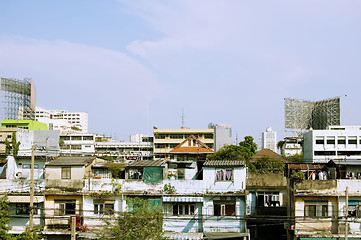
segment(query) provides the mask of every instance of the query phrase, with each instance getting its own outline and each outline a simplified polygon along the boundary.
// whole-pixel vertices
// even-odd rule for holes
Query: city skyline
[[[294,1],[263,1],[259,4],[235,1],[123,1],[64,1],[60,2],[20,1],[12,2],[0,1],[0,7],[3,13],[0,17],[0,54],[1,77],[21,79],[31,77],[37,86],[37,106],[47,109],[88,112],[89,118],[89,132],[111,135],[120,140],[127,140],[131,133],[141,133],[151,135],[153,126],[164,129],[182,127],[182,108],[185,116],[185,126],[192,128],[206,128],[210,122],[232,124],[233,135],[240,141],[247,135],[253,136],[258,144],[262,133],[268,126],[277,132],[279,141],[286,135],[284,125],[284,97],[315,101],[341,96],[341,125],[359,125],[360,114],[355,103],[360,102],[361,98],[357,91],[360,87],[361,66],[361,31],[359,27],[361,2],[355,1]]]

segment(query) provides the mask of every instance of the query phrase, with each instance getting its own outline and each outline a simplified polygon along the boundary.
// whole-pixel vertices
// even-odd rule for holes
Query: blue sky
[[[357,0],[298,0],[294,1],[278,0],[269,1],[169,0],[106,0],[102,1],[88,0],[71,1],[19,0],[12,1],[0,0],[0,73],[1,77],[18,78],[31,77],[37,85],[37,105],[46,109],[63,109],[71,111],[86,111],[89,115],[89,131],[109,135],[127,141],[130,133],[152,134],[152,127],[165,128],[180,128],[182,109],[185,115],[185,125],[191,128],[206,128],[209,122],[232,124],[234,137],[238,135],[239,140],[248,135],[252,135],[258,144],[262,132],[270,125],[278,134],[278,141],[287,135],[284,128],[284,98],[297,98],[307,100],[318,100],[341,96],[341,123],[347,125],[360,125],[361,78],[361,2]]]

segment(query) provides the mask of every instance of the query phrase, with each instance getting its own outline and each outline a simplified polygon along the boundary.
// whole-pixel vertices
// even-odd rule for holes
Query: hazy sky
[[[139,0],[77,0],[50,1],[46,0],[0,0],[0,76],[21,79],[31,76],[37,87],[37,106],[47,109],[64,109],[70,111],[86,111],[89,116],[89,131],[113,136],[120,140],[128,140],[129,134],[140,133],[151,135],[153,126],[160,128],[181,128],[181,115],[184,108],[185,126],[192,128],[206,128],[210,122],[232,124],[234,137],[238,135],[239,140],[246,135],[252,135],[258,144],[262,132],[270,125],[277,132],[279,141],[286,135],[284,125],[284,98],[297,98],[307,100],[318,100],[341,96],[341,123],[346,125],[361,125],[361,92],[361,0],[274,0],[255,1],[207,0]]]

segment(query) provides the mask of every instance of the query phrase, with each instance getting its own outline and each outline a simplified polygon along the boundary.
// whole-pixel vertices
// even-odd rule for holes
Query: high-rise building
[[[209,129],[214,129],[214,150],[215,152],[219,150],[221,148],[226,145],[231,145],[233,140],[232,137],[232,125],[226,124],[216,124],[210,123],[208,126]]]
[[[64,110],[47,110],[37,107],[35,116],[37,121],[45,123],[48,125],[49,129],[55,130],[59,130],[62,134],[74,132],[73,133],[88,133],[88,114],[84,112],[68,112]]]
[[[0,119],[9,120],[17,120],[15,119],[24,120],[35,120],[36,96],[36,92],[35,85],[30,78],[26,78],[23,80],[12,79],[6,78],[1,78],[0,99]]]
[[[276,152],[277,148],[277,143],[276,132],[272,131],[272,129],[271,127],[267,127],[265,132],[262,132],[262,139],[261,148],[264,149],[269,149],[275,152]]]

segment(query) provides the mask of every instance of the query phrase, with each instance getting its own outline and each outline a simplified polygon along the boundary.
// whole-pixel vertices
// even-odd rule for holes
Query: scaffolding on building
[[[0,119],[8,120],[21,119],[26,119],[35,120],[35,109],[33,99],[35,99],[32,81],[30,78],[24,78],[24,80],[11,79],[7,78],[1,78],[0,98],[1,102],[0,113]]]
[[[304,130],[311,129],[325,129],[331,125],[340,125],[340,98],[338,97],[328,99],[314,102],[310,101],[295,99],[285,98],[285,126],[286,130],[294,131],[302,133]]]

